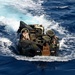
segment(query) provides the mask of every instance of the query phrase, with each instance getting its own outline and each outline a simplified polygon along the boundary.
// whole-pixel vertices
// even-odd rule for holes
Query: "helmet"
[[[49,36],[46,35],[42,37],[45,41],[49,42],[51,39]]]
[[[48,30],[46,33],[46,35],[49,35],[47,36],[53,37],[55,35],[53,31],[52,30]]]
[[[25,32],[25,31],[29,33],[29,30],[27,28],[23,28],[21,31],[21,33]]]

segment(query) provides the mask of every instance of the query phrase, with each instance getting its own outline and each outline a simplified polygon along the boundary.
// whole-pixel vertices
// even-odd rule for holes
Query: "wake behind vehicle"
[[[26,56],[31,56],[29,57],[34,56],[38,56],[36,55],[43,56],[56,56],[57,54],[57,52],[59,48],[59,43],[58,36],[57,38],[54,32],[55,31],[49,30],[45,33],[44,32],[44,27],[41,25],[36,24],[30,25],[28,25],[22,21],[20,21],[20,26],[17,32],[19,35],[20,33],[20,38],[18,44],[18,49],[20,54]]]

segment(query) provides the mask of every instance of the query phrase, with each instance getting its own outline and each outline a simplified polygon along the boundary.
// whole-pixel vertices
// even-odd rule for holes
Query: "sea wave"
[[[36,12],[40,12],[38,11],[42,10],[43,6],[42,8],[42,2],[44,1],[38,0],[37,3],[35,1],[31,0],[17,0],[19,1],[11,0],[12,1],[8,0],[9,1],[5,0],[0,0],[1,5],[0,10],[1,10],[0,14],[1,12],[0,17],[0,26],[3,26],[1,25],[5,26],[5,31],[10,34],[8,35],[9,37],[4,36],[0,36],[0,55],[4,55],[13,57],[17,59],[18,60],[36,61],[49,61],[47,62],[56,61],[68,61],[74,59],[75,55],[75,46],[74,48],[75,44],[73,41],[75,41],[75,36],[69,33],[69,31],[64,28],[66,27],[62,27],[61,24],[62,23],[59,23],[53,20],[48,20],[45,16],[47,15],[43,14],[39,16],[36,14],[35,16],[28,11],[29,10],[35,10],[33,11],[39,10]],[[16,55],[16,54],[12,52],[11,48],[12,46],[14,51],[16,49],[15,42],[16,40],[17,42],[17,36],[16,31],[18,30],[20,21],[21,20],[27,23],[28,24],[41,24],[45,27],[45,31],[48,31],[46,30],[51,29],[55,31],[56,33],[57,31],[56,35],[58,35],[58,36],[60,40],[59,39],[60,46],[59,51],[62,51],[61,55],[60,53],[58,57],[54,56],[46,56],[48,57],[40,56],[36,56],[31,58],[19,55]],[[59,7],[62,9],[67,8],[67,6],[63,6],[65,7]],[[4,32],[0,32],[0,34],[6,35],[2,33]],[[12,32],[14,31],[14,36]],[[69,51],[69,55],[68,53]],[[9,8],[10,7],[12,8]],[[10,12],[11,11],[13,12]]]
[[[65,9],[69,8],[69,6],[58,6],[55,8]]]

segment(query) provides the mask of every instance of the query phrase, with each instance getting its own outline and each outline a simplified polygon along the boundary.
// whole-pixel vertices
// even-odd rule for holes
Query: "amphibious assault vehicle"
[[[57,54],[57,52],[59,48],[59,42],[58,38],[55,34],[53,30],[47,30],[45,34],[44,29],[45,28],[41,25],[36,24],[28,25],[22,21],[20,21],[20,26],[17,32],[20,36],[20,38],[18,44],[18,49],[20,54],[22,55],[31,57],[32,56],[39,56],[37,55],[42,56],[56,56]],[[28,34],[30,39],[22,39],[23,37],[22,33],[25,31],[27,31]]]

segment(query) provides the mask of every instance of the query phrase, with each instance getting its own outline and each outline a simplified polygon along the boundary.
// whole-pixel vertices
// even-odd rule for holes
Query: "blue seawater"
[[[0,0],[0,75],[75,75],[75,0]],[[44,27],[46,32],[47,29],[51,29],[55,31],[55,33],[59,38],[60,47],[58,52],[58,56],[50,56],[46,57],[42,56],[36,56],[31,58],[19,55],[17,55],[17,50],[16,46],[18,42],[18,37],[16,31],[18,30],[19,26],[19,24],[20,20],[21,20],[28,24],[42,24]]]

